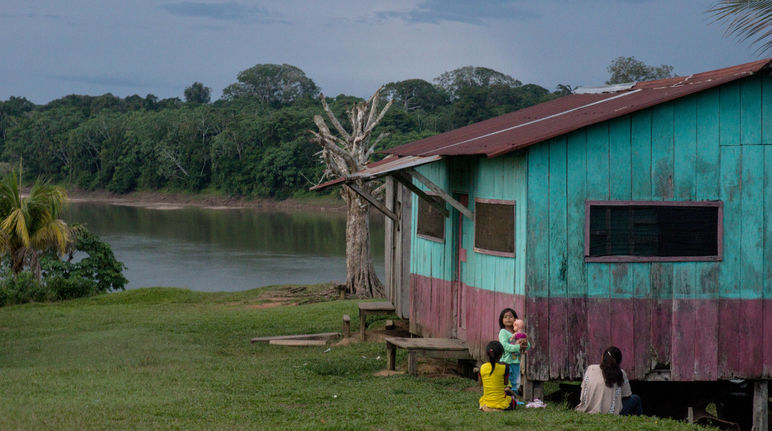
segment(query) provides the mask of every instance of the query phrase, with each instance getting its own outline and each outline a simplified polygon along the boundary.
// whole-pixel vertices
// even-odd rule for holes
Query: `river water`
[[[123,273],[129,281],[127,289],[155,286],[181,287],[199,291],[237,291],[277,284],[307,284],[331,281],[345,282],[345,213],[314,211],[271,211],[251,209],[219,209],[189,208],[164,210],[96,203],[72,202],[62,217],[69,223],[82,223],[111,245],[115,256],[128,267]],[[384,223],[382,217],[372,216],[371,221],[372,251],[377,274],[383,278]]]

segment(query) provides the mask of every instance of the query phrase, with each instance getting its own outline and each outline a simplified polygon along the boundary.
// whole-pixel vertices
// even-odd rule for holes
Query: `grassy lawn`
[[[268,288],[232,293],[204,293],[168,288],[141,289],[55,304],[38,304],[0,308],[0,430],[257,430],[261,429],[324,430],[491,430],[498,429],[549,430],[572,429],[588,430],[699,429],[679,422],[650,418],[631,418],[577,414],[560,405],[502,413],[484,413],[477,411],[478,392],[475,381],[456,377],[438,378],[373,375],[385,367],[385,346],[380,342],[324,347],[286,347],[249,343],[251,337],[340,330],[341,315],[348,314],[356,319],[356,300],[336,301],[321,294],[327,286],[314,286],[294,290],[294,297],[282,300],[300,304],[271,307],[260,306],[283,295],[286,289]],[[406,369],[406,355],[398,356],[397,369]]]

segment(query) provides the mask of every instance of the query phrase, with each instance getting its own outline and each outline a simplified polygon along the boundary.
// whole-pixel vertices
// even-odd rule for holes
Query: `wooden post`
[[[768,381],[764,380],[758,380],[754,382],[753,407],[753,422],[752,431],[765,431],[769,429],[769,419],[768,400],[769,396],[768,387]]]
[[[360,308],[359,312],[360,322],[360,334],[362,341],[366,341],[366,313],[362,310]]]
[[[542,381],[526,380],[524,386],[523,396],[525,400],[530,401],[537,399],[543,400],[544,394],[544,386]]]
[[[387,347],[387,369],[392,371],[395,370],[396,362],[396,346],[387,341],[386,343]]]
[[[344,314],[343,317],[343,334],[344,338],[349,338],[351,334],[350,327],[350,316]]]
[[[413,376],[417,376],[418,374],[417,361],[417,354],[414,350],[409,350],[408,357],[408,370],[409,374]]]

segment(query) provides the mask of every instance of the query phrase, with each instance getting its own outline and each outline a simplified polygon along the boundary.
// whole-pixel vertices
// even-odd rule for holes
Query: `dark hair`
[[[502,344],[498,341],[495,340],[488,343],[486,347],[486,354],[491,365],[491,371],[489,375],[492,375],[495,368],[496,364],[500,359],[504,353],[504,349]]]
[[[624,381],[623,373],[620,367],[622,356],[620,349],[615,346],[610,346],[604,351],[600,366],[606,387],[613,387],[615,384],[621,386]]]
[[[506,328],[505,327],[503,323],[503,318],[506,312],[511,312],[513,315],[514,319],[518,319],[518,316],[514,309],[510,308],[506,308],[501,311],[498,322],[499,322],[500,329]]]

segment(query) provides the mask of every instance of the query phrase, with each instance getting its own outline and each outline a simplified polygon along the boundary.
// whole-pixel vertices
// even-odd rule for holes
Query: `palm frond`
[[[772,0],[720,0],[712,8],[706,11],[714,17],[714,22],[723,21],[727,26],[725,36],[734,37],[739,41],[743,41],[751,39],[753,44],[760,44],[756,53],[762,53],[772,49],[772,4]]]
[[[49,222],[35,231],[31,238],[31,242],[32,248],[39,250],[54,249],[60,254],[64,254],[72,240],[73,236],[70,230],[65,222],[57,219]]]
[[[29,232],[27,228],[27,223],[25,219],[24,214],[21,208],[16,208],[4,219],[0,223],[0,228],[6,235],[14,237],[18,239],[24,247],[29,247],[30,243]]]

